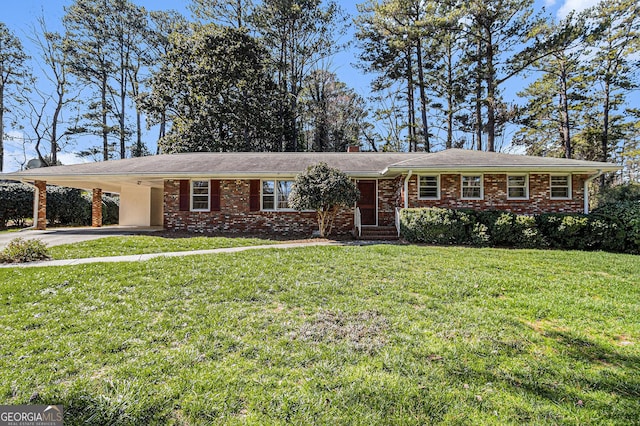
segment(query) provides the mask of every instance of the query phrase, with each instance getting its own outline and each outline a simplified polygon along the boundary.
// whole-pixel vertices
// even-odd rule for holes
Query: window
[[[209,203],[210,193],[209,180],[200,180],[196,181],[191,181],[191,211],[209,211],[210,201]]]
[[[571,199],[571,180],[569,175],[562,175],[556,176],[552,175],[550,178],[550,183],[551,199]]]
[[[266,181],[262,181],[262,210],[290,210],[288,203],[288,197],[292,189],[293,181],[264,180]]]
[[[278,181],[278,192],[277,190],[278,196],[278,209],[289,209],[288,202],[288,198],[292,187],[293,181]]]
[[[433,176],[419,176],[419,199],[440,199],[439,182],[439,178],[438,174]]]
[[[462,175],[462,199],[483,199],[482,175]]]
[[[528,188],[528,180],[529,180],[527,175],[511,175],[507,177],[507,199],[529,199]]]

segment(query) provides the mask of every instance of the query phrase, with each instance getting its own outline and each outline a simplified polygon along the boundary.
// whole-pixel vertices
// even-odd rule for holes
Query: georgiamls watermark
[[[62,405],[0,405],[0,426],[63,426],[63,409]]]

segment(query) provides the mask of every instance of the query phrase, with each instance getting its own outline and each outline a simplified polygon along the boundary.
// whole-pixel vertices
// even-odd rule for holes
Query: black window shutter
[[[190,211],[190,180],[180,180],[179,199],[179,211]]]
[[[260,211],[260,180],[250,180],[250,198],[249,203],[250,211]]]
[[[220,211],[221,203],[220,204],[221,195],[220,184],[220,180],[210,180],[210,191],[211,195],[210,200],[210,211]]]

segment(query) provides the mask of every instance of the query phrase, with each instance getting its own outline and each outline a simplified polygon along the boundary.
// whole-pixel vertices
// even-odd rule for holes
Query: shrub
[[[524,248],[541,248],[547,246],[544,238],[537,228],[535,217],[523,215],[518,215],[507,212],[502,212],[495,220],[493,224],[488,226],[492,238],[493,244],[500,245]]]
[[[5,184],[0,186],[0,227],[6,227],[9,221],[20,227],[24,226],[24,219],[29,218],[33,216],[33,199],[34,189],[28,185],[15,183]]]
[[[69,225],[91,225],[91,195],[76,189],[52,186],[47,186],[47,219],[50,224]],[[20,227],[25,226],[24,219],[33,217],[33,203],[34,189],[30,186],[19,183],[0,185],[0,227],[6,227],[9,221]],[[103,224],[118,224],[119,216],[119,198],[103,195]]]
[[[640,183],[631,182],[623,185],[618,185],[606,188],[599,193],[597,199],[599,207],[608,204],[627,201],[640,201]]]
[[[469,229],[472,225],[472,219],[470,215],[463,211],[459,211],[441,208],[429,208],[427,209],[403,209],[400,216],[401,228],[401,232],[406,239],[410,241],[421,242],[433,244],[464,244],[470,242],[470,233]]]
[[[119,221],[119,197],[114,197],[103,195],[103,224],[108,225],[113,224],[117,224]]]
[[[47,259],[50,258],[47,247],[41,240],[35,239],[25,239],[18,237],[11,240],[7,246],[0,253],[0,262],[5,263],[21,263]]]
[[[595,242],[591,239],[587,239],[589,232],[589,221],[588,216],[581,214],[570,214],[549,213],[538,215],[537,220],[538,228],[551,247],[557,248],[574,249],[581,249],[592,248]]]
[[[482,223],[476,222],[473,226],[470,236],[470,243],[474,246],[480,247],[491,246],[491,238],[488,227]]]
[[[600,231],[602,238],[601,248],[605,250],[612,251],[632,253],[640,253],[640,201],[622,201],[603,205],[596,209],[591,213],[590,218],[593,223],[592,227]]]
[[[91,214],[91,199],[83,196],[79,189],[52,186],[47,188],[47,218],[50,224],[79,225],[86,225],[90,224]]]
[[[325,163],[309,166],[307,170],[297,175],[288,198],[289,206],[297,210],[316,210],[320,236],[324,237],[330,235],[334,220],[340,207],[352,206],[357,201],[360,194],[354,182],[343,172],[338,169],[330,167]]]
[[[536,216],[517,215],[509,212],[499,211],[482,211],[454,210],[440,208],[404,209],[400,212],[401,235],[409,241],[437,244],[471,244],[477,246],[489,246],[493,245],[524,248],[544,248],[549,246],[562,249],[595,249],[640,254],[640,201],[624,201],[605,205],[593,211],[590,215],[550,213]]]

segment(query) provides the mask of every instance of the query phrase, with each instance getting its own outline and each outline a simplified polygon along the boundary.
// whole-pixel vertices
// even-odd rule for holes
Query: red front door
[[[377,182],[374,180],[360,180],[358,183],[358,188],[360,192],[360,197],[357,203],[357,207],[360,209],[361,219],[361,225],[377,225],[377,207],[376,192]]]

